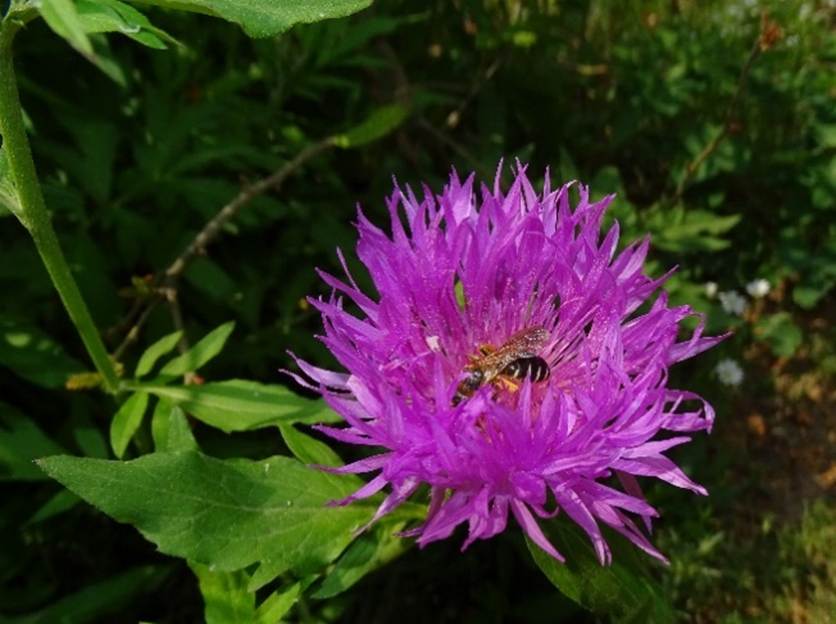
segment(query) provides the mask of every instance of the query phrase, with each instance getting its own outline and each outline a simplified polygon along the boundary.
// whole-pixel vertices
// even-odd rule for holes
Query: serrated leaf
[[[148,402],[148,395],[144,393],[135,393],[124,402],[115,415],[111,422],[110,431],[110,442],[115,455],[120,458],[124,455],[127,446],[141,424]]]
[[[146,3],[172,9],[201,13],[216,16],[240,25],[250,37],[267,37],[280,34],[298,23],[313,23],[321,20],[348,16],[371,5],[371,0],[287,0],[280,2],[273,0],[142,0]]]
[[[75,48],[86,55],[93,56],[93,48],[81,23],[75,3],[71,0],[42,0],[40,8],[41,14],[48,25],[54,32],[66,40]]]
[[[803,339],[803,334],[800,328],[794,323],[790,314],[786,312],[781,312],[765,317],[759,320],[754,329],[755,337],[766,342],[775,355],[782,357],[791,357],[800,345]]]
[[[606,567],[600,564],[589,541],[579,528],[568,520],[559,517],[541,524],[551,543],[566,557],[566,563],[558,562],[528,538],[526,542],[533,559],[550,581],[567,597],[598,615],[606,616],[614,622],[652,622],[662,624],[675,621],[674,614],[662,591],[642,569],[633,547],[623,543],[619,536],[611,536],[608,540],[613,551],[613,562]]]
[[[228,571],[236,571],[255,564],[260,565],[251,582],[250,591],[290,569],[305,571],[318,569],[336,558],[351,540],[352,532],[371,518],[374,506],[362,502],[343,507],[328,506],[327,502],[345,497],[353,490],[343,481],[308,468],[295,460],[285,457],[274,457],[260,461],[237,459],[219,460],[194,451],[154,453],[126,462],[59,456],[38,460],[41,468],[72,491],[118,521],[133,525],[162,552]]]
[[[369,117],[357,126],[346,132],[335,137],[335,145],[346,149],[359,147],[380,139],[390,133],[403,123],[409,113],[408,108],[399,104],[394,104],[375,109]]]
[[[180,376],[198,369],[220,353],[226,341],[234,329],[235,322],[228,322],[213,330],[186,352],[168,362],[160,371],[160,375]]]
[[[31,420],[12,407],[0,401],[0,480],[18,480],[29,481],[44,480],[45,476],[32,461],[37,458],[62,452],[62,448],[54,442]]]
[[[134,384],[129,386],[132,390],[149,393],[176,403],[184,410],[203,422],[226,432],[245,431],[274,426],[283,423],[308,423],[337,422],[340,418],[322,402],[303,398],[283,386],[262,384],[245,380],[229,380],[201,385],[173,386],[146,384]]]
[[[149,373],[153,368],[159,358],[167,354],[174,349],[179,342],[182,336],[182,331],[178,330],[161,338],[155,342],[145,350],[140,358],[135,371],[135,377],[140,378]]]

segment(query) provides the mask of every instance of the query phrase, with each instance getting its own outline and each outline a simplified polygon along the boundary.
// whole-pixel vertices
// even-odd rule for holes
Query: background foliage
[[[337,621],[548,622],[563,621],[826,622],[836,613],[834,416],[836,241],[836,46],[833,3],[815,0],[629,2],[478,0],[376,3],[359,0],[300,2],[53,0],[12,0],[3,19],[28,22],[15,41],[15,61],[26,123],[51,218],[76,280],[123,378],[118,398],[105,394],[28,235],[12,214],[20,211],[5,152],[0,150],[0,288],[4,292],[0,326],[0,622],[190,621]],[[451,165],[489,181],[500,157],[527,162],[536,177],[548,166],[555,180],[583,179],[596,195],[619,193],[613,211],[628,239],[653,235],[652,272],[681,266],[668,285],[673,298],[706,311],[711,332],[735,331],[732,340],[674,372],[714,401],[719,415],[714,434],[679,451],[678,460],[712,492],[708,500],[651,485],[648,496],[663,513],[655,538],[673,563],[663,570],[627,551],[607,571],[590,564],[587,544],[567,527],[555,529],[575,564],[551,571],[514,531],[458,555],[456,544],[437,544],[419,552],[392,535],[422,510],[408,507],[350,545],[351,531],[368,517],[370,508],[324,509],[322,504],[357,485],[301,465],[341,461],[303,425],[334,418],[321,404],[286,389],[287,349],[325,366],[331,358],[313,337],[320,325],[304,298],[326,292],[313,267],[340,270],[335,248],[352,251],[355,204],[380,221],[393,174],[403,183],[441,188]],[[230,202],[234,208],[212,236],[183,254],[198,233]],[[737,363],[743,383],[722,372]],[[768,280],[768,294],[751,283]],[[213,504],[238,510],[216,514]]]

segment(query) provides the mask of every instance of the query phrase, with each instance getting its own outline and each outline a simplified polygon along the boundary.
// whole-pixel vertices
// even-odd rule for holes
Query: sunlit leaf
[[[171,386],[148,384],[130,385],[131,389],[174,401],[184,410],[203,422],[227,432],[250,430],[273,426],[283,423],[316,423],[336,421],[340,418],[321,401],[302,398],[283,386],[262,384],[245,380],[230,380],[199,385]]]
[[[240,459],[219,460],[194,451],[175,453],[155,453],[127,462],[60,456],[39,460],[40,467],[72,491],[118,521],[132,524],[164,553],[182,557],[226,571],[236,571],[255,564],[260,565],[251,582],[252,587],[263,585],[282,572],[291,569],[312,571],[334,560],[351,540],[352,532],[371,517],[373,506],[361,503],[343,507],[327,506],[328,502],[351,493],[351,487],[286,457],[275,457],[260,461]]]
[[[144,393],[135,393],[125,401],[116,413],[111,422],[110,433],[111,446],[116,456],[122,458],[127,446],[141,424],[148,402],[148,395]]]
[[[162,30],[152,25],[150,21],[140,12],[133,7],[117,0],[77,0],[77,12],[80,24],[86,33],[117,33],[122,34],[146,46],[157,49],[167,49],[167,43],[174,43],[174,39]]]
[[[267,37],[282,33],[297,23],[311,23],[327,19],[347,16],[371,5],[371,0],[288,0],[279,2],[275,0],[142,0],[146,4],[151,4],[167,8],[213,15],[238,24],[252,37]]]
[[[178,330],[159,339],[145,350],[140,358],[135,371],[135,378],[141,378],[150,372],[160,357],[164,356],[175,348],[182,336],[182,331]]]
[[[53,31],[66,40],[75,48],[86,55],[93,56],[93,47],[81,22],[75,2],[71,0],[42,0],[40,7],[41,14],[46,22]]]
[[[235,322],[228,322],[213,330],[186,352],[166,363],[160,372],[161,375],[179,376],[198,369],[220,353],[226,341],[234,329]]]

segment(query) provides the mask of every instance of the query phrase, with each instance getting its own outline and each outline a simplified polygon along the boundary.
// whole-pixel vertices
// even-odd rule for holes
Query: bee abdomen
[[[510,362],[501,373],[513,378],[522,380],[527,378],[534,382],[541,382],[547,380],[550,375],[550,368],[547,362],[542,358],[538,356],[529,356],[516,359]]]

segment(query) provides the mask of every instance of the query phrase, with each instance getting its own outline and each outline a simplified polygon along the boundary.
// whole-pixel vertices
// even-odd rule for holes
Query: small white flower
[[[704,286],[706,295],[709,299],[713,299],[717,295],[718,291],[718,283],[711,281],[707,281]]]
[[[727,313],[734,314],[741,317],[745,312],[747,308],[747,301],[738,291],[733,290],[719,293],[718,297],[722,307]]]
[[[751,297],[755,298],[761,298],[765,296],[770,292],[771,286],[768,280],[760,278],[761,279],[756,279],[750,282],[746,285],[746,290]]]
[[[720,361],[716,366],[714,371],[720,382],[725,385],[732,386],[739,386],[743,380],[744,376],[743,370],[735,360],[727,358]]]

